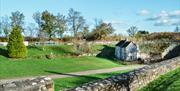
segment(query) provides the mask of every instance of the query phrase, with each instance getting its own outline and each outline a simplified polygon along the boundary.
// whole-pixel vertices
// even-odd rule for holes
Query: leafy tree
[[[43,31],[48,34],[48,38],[51,39],[52,39],[52,36],[54,36],[56,26],[55,28],[56,24],[55,26],[55,16],[47,11],[45,11],[42,13],[42,17],[41,18],[43,21],[41,26]]]
[[[25,15],[24,17],[23,13],[21,13],[18,11],[10,13],[13,15],[9,18],[11,19],[11,23],[12,27],[19,26],[17,27],[23,28],[24,22]]]
[[[102,22],[101,24],[97,25],[95,29],[94,28],[92,35],[93,33],[92,37],[93,35],[93,39],[98,39],[98,40],[102,39],[106,37],[110,34],[112,34],[115,30],[112,26],[112,24],[110,23],[106,23]]]
[[[13,29],[10,35],[9,34],[9,39],[7,47],[9,57],[14,58],[25,58],[27,55],[27,49],[23,42],[24,42],[24,39],[21,33],[22,29],[21,31],[22,28],[18,26],[14,26],[16,27],[13,27]]]
[[[174,31],[174,32],[178,32],[176,33],[180,32],[180,29],[177,25]]]
[[[11,30],[11,26],[9,20],[10,19],[6,16],[4,17],[2,17],[1,25],[2,33],[6,36],[4,37],[8,38],[8,34],[9,35]]]
[[[127,31],[127,32],[130,37],[134,37],[136,33],[138,30],[139,29],[135,26],[130,27]]]
[[[67,17],[68,22],[71,27],[70,29],[73,33],[74,37],[77,37],[78,32],[83,28],[85,23],[85,18],[84,20],[83,16],[80,15],[80,12],[76,11],[75,12],[72,8],[69,10],[68,19]]]
[[[65,16],[58,13],[58,15],[56,17],[56,32],[58,36],[60,36],[61,39],[63,37],[63,33],[67,30],[67,25],[66,21],[67,23],[66,18]]]

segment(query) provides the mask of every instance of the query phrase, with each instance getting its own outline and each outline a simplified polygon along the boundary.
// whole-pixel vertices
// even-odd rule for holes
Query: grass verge
[[[138,91],[180,91],[180,68],[177,68],[177,69],[166,74],[161,76],[157,79],[153,81],[143,88]]]

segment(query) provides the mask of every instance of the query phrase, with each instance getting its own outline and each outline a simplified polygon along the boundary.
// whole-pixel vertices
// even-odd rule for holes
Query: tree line
[[[0,34],[4,36],[8,39],[8,37],[13,28],[13,26],[17,26],[21,28],[22,31],[21,31],[27,38],[27,36],[31,38],[36,37],[41,39],[42,40],[45,38],[50,40],[54,38],[59,38],[61,39],[65,37],[65,32],[70,32],[71,38],[76,39],[96,40],[104,40],[112,38],[118,40],[120,40],[122,36],[121,34],[117,35],[118,34],[113,34],[115,30],[112,25],[111,23],[107,23],[102,20],[95,20],[95,24],[91,31],[90,30],[89,25],[88,25],[86,20],[81,14],[81,13],[71,8],[71,10],[70,8],[67,16],[66,16],[60,13],[58,13],[55,15],[50,12],[46,10],[42,12],[35,12],[32,16],[32,17],[35,22],[36,23],[29,23],[26,27],[25,24],[25,18],[24,14],[18,11],[12,12],[10,17],[6,16],[2,17],[0,23]],[[138,40],[142,38],[144,36],[148,34],[149,34],[149,32],[145,30],[140,30],[135,26],[131,26],[127,31],[129,37],[138,39]],[[175,32],[180,32],[180,29],[177,25],[174,31]]]
[[[34,19],[35,23],[29,23],[25,28],[25,18],[24,14],[18,11],[12,12],[10,17],[6,16],[5,16],[1,18],[0,26],[0,34],[5,36],[7,38],[13,28],[13,26],[18,26],[23,31],[21,31],[24,35],[25,36],[43,38],[47,38],[50,40],[53,38],[63,38],[65,32],[69,31],[71,36],[75,39],[82,39],[91,40],[102,39],[113,33],[115,30],[112,26],[112,24],[110,23],[105,23],[105,22],[101,20],[97,20],[96,23],[95,27],[90,32],[89,26],[86,22],[85,18],[81,15],[81,13],[71,8],[69,11],[67,16],[64,15],[59,13],[55,15],[50,12],[46,10],[42,12],[35,12],[32,17]]]

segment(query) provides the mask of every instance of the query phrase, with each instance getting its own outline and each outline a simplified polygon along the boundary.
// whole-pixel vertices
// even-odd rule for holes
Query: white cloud
[[[156,26],[160,26],[175,25],[180,25],[180,10],[168,11],[170,12],[163,10],[158,14],[153,16],[146,19],[146,20],[151,21],[155,21],[154,25]]]
[[[160,19],[162,20],[157,20],[154,25],[157,26],[162,26],[167,25],[165,26],[170,25],[171,25],[171,21],[168,19]]]
[[[106,23],[111,23],[113,25],[122,25],[126,23],[123,21],[111,20],[113,21],[103,21]]]
[[[170,12],[169,17],[174,18],[180,18],[180,10],[176,10],[172,12]]]
[[[145,16],[150,14],[150,11],[146,9],[144,9],[140,11],[136,14],[140,15]]]

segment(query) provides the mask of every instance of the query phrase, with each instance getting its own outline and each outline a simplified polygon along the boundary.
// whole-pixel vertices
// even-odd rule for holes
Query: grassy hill
[[[121,66],[123,65],[116,63],[111,60],[104,58],[89,56],[90,57],[85,56],[85,57],[72,56],[74,52],[73,46],[69,45],[62,45],[58,46],[45,46],[43,51],[41,46],[37,47],[28,47],[28,57],[24,59],[11,59],[7,57],[7,52],[5,47],[1,47],[0,50],[0,79],[10,78],[19,77],[33,76],[46,75],[57,73],[64,73],[80,71],[89,70],[107,68],[109,68]],[[104,47],[101,45],[95,45],[97,46],[93,47],[93,50],[98,51],[102,49]],[[57,57],[50,59],[46,58],[46,55],[52,53]]]

